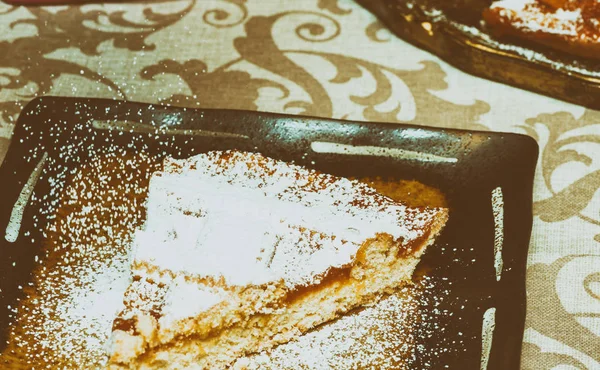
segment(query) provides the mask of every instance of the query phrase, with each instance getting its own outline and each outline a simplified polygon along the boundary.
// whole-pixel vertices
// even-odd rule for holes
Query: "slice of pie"
[[[578,56],[600,59],[600,2],[596,0],[504,0],[494,2],[491,7],[484,12],[484,19],[494,33],[499,36],[511,36],[537,43]]]
[[[382,195],[363,183],[321,173],[252,153],[229,151],[203,154],[184,160],[166,159],[162,170],[152,175],[146,204],[147,217],[144,227],[135,234],[131,284],[125,293],[123,310],[114,321],[108,368],[156,369],[169,368],[219,369],[228,367],[238,358],[288,341],[359,306],[374,304],[381,297],[408,283],[421,256],[447,222],[448,210],[441,208],[412,208]]]

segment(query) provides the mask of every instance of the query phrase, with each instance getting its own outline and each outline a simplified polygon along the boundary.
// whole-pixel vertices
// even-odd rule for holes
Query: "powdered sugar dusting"
[[[475,47],[480,47],[488,52],[495,49],[504,54],[509,53],[516,57],[543,64],[555,70],[571,74],[585,78],[600,78],[600,71],[595,68],[590,68],[576,60],[569,61],[557,60],[547,55],[543,52],[537,51],[530,48],[517,45],[499,40],[490,36],[487,31],[480,26],[476,27],[446,17],[443,12],[430,3],[412,0],[407,2],[407,8],[412,9],[418,6],[420,11],[424,13],[433,24],[438,22],[450,25],[457,30],[470,36],[472,40],[471,45]],[[524,9],[527,6],[538,2],[535,0],[505,0],[503,1],[498,1],[493,4],[494,9],[506,8],[506,14]],[[559,18],[559,21],[566,22],[577,22],[579,26],[579,15],[584,16],[575,9],[568,10],[560,9],[553,15]],[[600,20],[591,18],[587,20],[592,26],[595,24],[596,29],[600,29]],[[600,34],[596,35],[588,32],[589,36],[597,40]],[[572,27],[572,24],[567,27]]]
[[[43,234],[46,238],[45,247],[35,259],[38,266],[34,271],[35,280],[23,289],[26,297],[18,309],[16,322],[10,329],[8,348],[0,356],[2,364],[7,368],[22,366],[29,368],[97,368],[107,361],[106,346],[112,330],[112,321],[123,305],[123,295],[130,282],[130,249],[132,228],[140,224],[143,219],[138,206],[147,186],[146,171],[140,170],[139,163],[149,161],[144,155],[134,159],[124,153],[116,151],[93,160],[70,178],[69,184],[58,186],[52,191],[61,191],[55,201],[54,197],[31,197],[41,208],[41,213],[55,212],[61,217],[49,217],[52,221]],[[64,174],[53,160],[48,160],[48,171],[41,176],[58,173]],[[120,217],[109,217],[116,214]]]
[[[95,159],[74,176],[64,189],[64,197],[52,207],[60,215],[47,231],[47,247],[39,260],[40,267],[36,273],[35,286],[26,291],[29,297],[15,312],[19,317],[11,330],[9,347],[1,356],[2,363],[24,365],[34,368],[99,368],[106,362],[107,343],[116,313],[122,309],[122,300],[126,286],[130,283],[132,230],[140,227],[145,217],[143,204],[148,186],[149,166],[130,159],[124,153],[116,152]],[[406,295],[385,299],[381,304],[345,318],[346,336],[328,326],[320,328],[310,334],[312,339],[328,343],[330,350],[315,358],[316,345],[312,350],[296,348],[296,352],[306,366],[312,364],[315,369],[320,368],[313,358],[322,359],[332,352],[337,358],[329,358],[330,368],[345,368],[344,364],[372,364],[380,362],[392,369],[405,353],[409,356],[417,350],[407,333],[414,327],[408,319],[418,301],[416,297],[407,300]],[[174,284],[163,291],[179,312],[182,306],[175,304],[185,295],[198,288],[176,278]],[[203,297],[187,314],[191,315],[219,303],[220,291],[202,288],[202,292],[192,292]],[[298,264],[265,250],[263,262],[281,266]],[[290,235],[302,236],[306,233],[299,229],[292,229]],[[363,340],[352,340],[352,335],[361,333]],[[358,350],[360,342],[366,350]],[[273,358],[277,360],[278,356],[274,351]],[[424,320],[436,320],[433,316]]]
[[[541,31],[547,33],[577,37],[580,33],[584,21],[582,16],[581,9],[568,10],[564,9],[558,9],[551,12],[543,10],[538,2],[531,0],[507,0],[495,2],[490,9],[497,9],[500,15],[510,20],[514,26],[521,29],[526,32],[536,32]]]
[[[98,259],[96,263],[87,267],[74,268],[65,266],[47,274],[48,278],[37,287],[38,296],[22,307],[23,312],[19,318],[18,327],[13,328],[10,340],[24,352],[24,358],[20,362],[38,368],[42,364],[61,364],[68,367],[97,365],[104,362],[106,357],[105,347],[111,333],[112,321],[117,312],[121,309],[123,293],[129,284],[129,268],[127,255],[116,255],[111,259]],[[9,349],[3,357],[15,351]]]
[[[515,11],[521,11],[528,5],[535,4],[536,0],[504,0],[502,1],[495,1],[492,5],[491,7],[492,9],[496,8],[500,8],[507,9]]]
[[[441,330],[446,330],[437,323],[449,313],[436,307],[445,299],[447,292],[437,289],[439,282],[426,276],[417,285],[404,287],[393,295],[386,297],[374,306],[365,308],[341,317],[335,321],[317,328],[293,341],[264,352],[238,360],[233,368],[250,370],[301,369],[323,370],[344,369],[417,369],[444,368],[444,363],[439,361],[442,353],[453,353],[451,347],[437,339],[433,339],[436,345],[431,345],[425,350],[424,343],[429,342]],[[430,310],[423,310],[423,305],[430,305]]]
[[[90,357],[104,357],[104,347],[111,333],[110,326],[105,324],[112,319],[122,306],[122,295],[128,284],[126,264],[122,259],[109,264],[96,266],[98,270],[92,269],[81,271],[81,275],[66,279],[61,285],[73,287],[68,299],[58,303],[56,308],[57,316],[54,320],[44,320],[44,328],[36,328],[44,331],[53,330],[52,337],[40,341],[39,345],[52,352],[66,352],[76,357],[71,360]],[[38,308],[44,313],[48,313],[47,308],[43,306]],[[91,352],[78,354],[82,347]],[[83,283],[81,277],[88,278]],[[60,337],[60,341],[52,340]]]
[[[414,316],[416,317],[419,303],[417,293],[404,289],[403,295],[394,295],[383,300],[376,306],[367,308],[354,314],[343,316],[338,320],[300,337],[296,341],[280,346],[269,352],[264,352],[248,358],[239,360],[234,368],[246,367],[253,370],[264,369],[346,369],[367,368],[390,369],[409,369],[408,363],[414,360],[416,345]]]
[[[223,292],[219,289],[206,287],[195,283],[187,282],[181,277],[177,277],[167,293],[165,299],[166,304],[163,310],[163,315],[160,322],[161,326],[169,326],[173,322],[182,317],[192,317],[213,307],[224,300]]]
[[[323,174],[254,154],[235,152],[211,152],[182,161],[168,160],[163,172],[154,175],[151,179],[147,205],[148,219],[144,229],[135,235],[135,261],[142,263],[148,263],[163,269],[201,277],[224,278],[226,283],[232,285],[259,285],[283,280],[289,288],[317,283],[317,277],[332,267],[340,267],[350,263],[362,243],[380,233],[387,233],[404,243],[414,240],[436,213],[434,209],[418,212],[379,194],[367,186],[358,182]]]

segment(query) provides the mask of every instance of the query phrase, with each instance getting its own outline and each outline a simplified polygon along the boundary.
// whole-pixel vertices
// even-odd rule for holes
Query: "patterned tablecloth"
[[[522,365],[523,369],[600,369],[600,113],[507,86],[470,76],[391,35],[369,12],[350,0],[164,0],[123,4],[45,7],[37,8],[13,7],[0,2],[0,159],[4,156],[18,112],[33,97],[45,94],[86,97],[105,97],[197,107],[248,109],[358,120],[399,122],[446,127],[527,133],[538,140],[541,152],[534,190],[534,224],[528,264],[528,309]]]

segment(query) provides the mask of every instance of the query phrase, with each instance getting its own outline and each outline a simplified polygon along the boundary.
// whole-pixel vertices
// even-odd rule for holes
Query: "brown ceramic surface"
[[[125,148],[134,152],[142,150],[159,156],[167,154],[184,157],[207,150],[224,149],[257,150],[268,156],[298,163],[341,176],[415,180],[439,189],[445,194],[451,211],[449,223],[435,245],[426,254],[418,270],[444,282],[435,289],[448,293],[442,296],[436,291],[428,292],[438,306],[425,302],[421,310],[430,314],[436,307],[443,315],[428,315],[436,318],[439,329],[433,336],[422,336],[419,361],[413,368],[434,368],[471,369],[480,367],[482,318],[488,308],[496,307],[496,326],[493,336],[489,369],[518,369],[525,318],[525,271],[532,220],[532,183],[538,148],[534,140],[523,135],[439,129],[406,125],[346,122],[326,119],[231,110],[198,110],[104,100],[47,97],[35,100],[27,106],[19,118],[9,150],[0,171],[5,194],[0,200],[0,230],[6,230],[15,201],[45,151],[55,165],[45,167],[34,189],[37,199],[49,194],[44,204],[50,204],[64,184],[56,172],[73,170],[106,147]],[[39,205],[25,207],[23,223],[15,242],[10,243],[3,236],[0,242],[0,330],[5,333],[10,320],[7,308],[22,293],[18,286],[28,283],[34,265],[33,256],[41,249],[41,230],[48,221]],[[494,265],[494,241],[495,233],[491,194],[499,186],[502,190],[504,201],[504,219],[503,268],[498,282]],[[320,153],[313,150],[313,142],[328,142],[359,147],[391,148],[402,154],[374,156]],[[92,126],[92,121],[117,123],[135,131],[108,130]],[[51,178],[60,179],[50,186]]]

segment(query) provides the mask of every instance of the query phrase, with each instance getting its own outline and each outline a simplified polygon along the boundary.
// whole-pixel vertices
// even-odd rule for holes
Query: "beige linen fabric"
[[[351,0],[165,0],[119,4],[24,8],[0,4],[0,159],[4,156],[18,112],[33,97],[45,94],[86,97],[104,97],[196,107],[248,109],[369,121],[406,122],[422,125],[527,133],[537,139],[542,149],[535,183],[534,224],[527,277],[528,309],[522,365],[523,369],[600,369],[600,112],[587,109],[478,78],[466,74],[389,34],[373,16]]]

